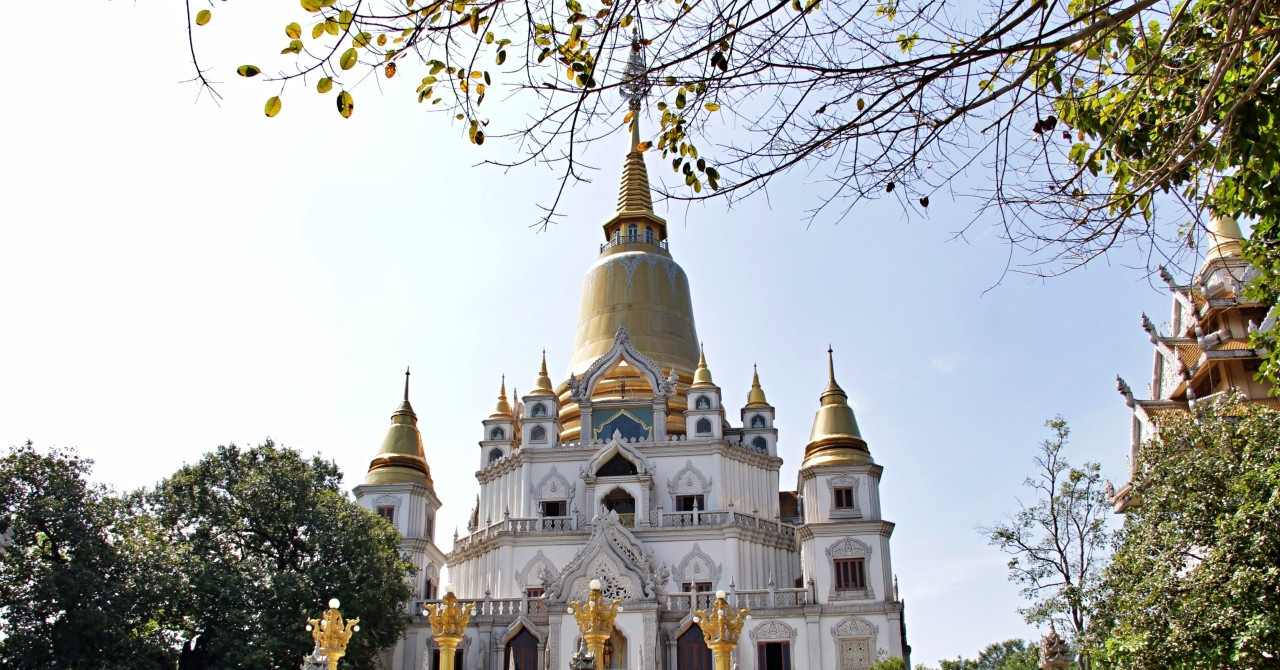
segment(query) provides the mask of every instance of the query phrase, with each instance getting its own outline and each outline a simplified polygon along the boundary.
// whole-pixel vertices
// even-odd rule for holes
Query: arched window
[[[708,434],[712,432],[712,423],[706,418],[700,418],[696,424],[696,434]]]
[[[488,457],[488,462],[492,463],[498,460],[503,457],[503,453],[501,449],[494,448],[490,451]]]
[[[650,244],[654,244],[654,237],[653,228],[646,226],[645,231],[645,242]]]
[[[692,624],[677,640],[677,657],[676,670],[713,670],[713,656],[711,650],[707,647],[702,633],[698,626]]]
[[[766,428],[766,423],[765,418],[761,415],[757,414],[752,417],[750,424],[751,428]]]
[[[489,437],[490,440],[501,440],[505,439],[505,431],[500,427],[494,427],[491,431]]]
[[[706,410],[711,408],[711,402],[708,396],[704,395],[699,395],[695,401],[695,409],[702,410]]]
[[[536,426],[531,429],[530,436],[531,442],[541,442],[546,440],[546,429],[542,426]]]
[[[628,237],[629,241],[633,242],[638,241],[639,234],[638,231],[638,225],[633,223],[628,226]]]
[[[506,644],[506,656],[502,668],[507,669],[513,668],[517,670],[538,670],[538,639],[525,628],[521,628],[520,632]]]
[[[617,476],[633,476],[638,474],[635,464],[625,458],[620,454],[615,454],[612,458],[601,466],[596,472],[596,476],[600,477]]]
[[[545,404],[541,403],[538,403],[533,406],[531,414],[532,417],[538,418],[547,417],[547,409]]]
[[[762,453],[767,453],[768,449],[767,442],[763,436],[758,436],[753,439],[752,444],[754,449]]]

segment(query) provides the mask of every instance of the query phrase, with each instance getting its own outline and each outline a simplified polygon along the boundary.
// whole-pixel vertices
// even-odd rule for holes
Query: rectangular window
[[[796,577],[794,581],[794,588],[804,588],[803,577]]]
[[[684,582],[682,586],[684,592],[694,592],[698,593],[711,591],[713,586],[711,582]]]
[[[434,600],[438,599],[438,587],[432,580],[428,579],[425,583],[425,598],[428,600]]]
[[[395,523],[395,506],[378,506],[376,512],[389,522],[393,524]]]
[[[542,516],[547,517],[562,517],[567,516],[567,501],[543,501],[541,504]]]
[[[529,600],[534,600],[540,598],[544,595],[544,589],[536,587],[530,587],[525,590],[527,596]]]
[[[852,487],[838,487],[834,489],[834,505],[835,509],[840,509],[845,510],[854,508],[854,495]]]
[[[791,670],[791,664],[789,642],[762,642],[757,645],[758,653],[758,661],[757,670]]]
[[[684,495],[675,497],[676,511],[681,512],[686,512],[693,511],[695,504],[698,510],[702,511],[706,509],[703,495]]]
[[[428,513],[426,517],[425,525],[425,529],[424,536],[429,540],[434,540],[433,530],[434,532],[434,520],[432,516]]]
[[[837,559],[833,561],[835,573],[835,590],[853,590],[866,588],[864,558],[852,558],[850,559]]]

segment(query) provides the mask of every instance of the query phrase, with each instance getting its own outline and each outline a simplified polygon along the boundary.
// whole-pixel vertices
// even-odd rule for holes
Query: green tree
[[[939,670],[1038,670],[1038,647],[1033,643],[1019,639],[1010,639],[1002,642],[990,644],[980,652],[976,659],[968,659],[960,658],[940,661]],[[915,670],[933,670],[919,664]]]
[[[340,598],[344,615],[361,619],[361,630],[352,638],[343,666],[356,670],[375,668],[375,653],[399,640],[409,621],[406,605],[411,593],[406,579],[413,566],[398,555],[399,534],[386,521],[353,503],[341,490],[341,474],[334,463],[317,458],[305,459],[297,452],[268,442],[248,450],[226,445],[160,483],[146,500],[173,543],[187,556],[184,588],[173,596],[184,618],[178,633],[185,642],[180,668],[263,667],[297,667],[314,644],[304,628],[305,618],[318,616],[331,596]]]
[[[176,657],[166,630],[171,620],[166,595],[176,582],[175,557],[153,542],[159,530],[139,509],[137,496],[118,497],[85,481],[92,463],[69,450],[37,451],[30,443],[9,449],[0,462],[0,529],[8,539],[0,547],[0,668],[172,668]]]
[[[1280,413],[1233,398],[1197,408],[1196,416],[1165,417],[1154,437],[1139,451],[1139,467],[1133,484],[1141,504],[1128,515],[1118,537],[1115,558],[1103,575],[1103,598],[1087,640],[1099,664],[1119,670],[1238,668],[1244,670],[1280,667],[1280,531]]]
[[[1053,435],[1039,445],[1039,452],[1034,460],[1036,472],[1024,482],[1038,496],[1030,505],[1020,502],[1019,509],[1004,522],[980,529],[993,545],[1010,555],[1008,566],[1010,580],[1022,586],[1022,595],[1032,604],[1021,612],[1029,624],[1043,624],[1051,621],[1077,639],[1089,630],[1093,603],[1097,598],[1102,569],[1107,561],[1110,536],[1105,521],[1111,510],[1104,492],[1104,484],[1098,463],[1086,463],[1080,468],[1073,467],[1063,454],[1070,432],[1066,421],[1060,416],[1046,422]],[[1088,659],[1082,657],[1081,665],[1088,668]]]

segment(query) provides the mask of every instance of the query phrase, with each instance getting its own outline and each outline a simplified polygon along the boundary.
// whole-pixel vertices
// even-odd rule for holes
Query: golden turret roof
[[[553,386],[548,374],[546,362],[545,349],[543,352],[540,371],[530,395],[554,395],[554,391]]]
[[[369,485],[406,483],[419,484],[433,489],[429,466],[426,461],[420,432],[417,427],[417,418],[408,399],[409,385],[409,371],[407,368],[403,400],[391,418],[392,422],[377,454],[371,462],[365,481]]]
[[[692,387],[703,387],[714,386],[711,373],[706,363],[705,354],[704,350],[700,345],[699,352],[699,359],[698,366],[694,374]]]
[[[756,367],[753,363],[753,382],[748,394],[748,400],[746,407],[768,407],[769,405],[760,383]]]
[[[507,398],[507,394],[505,388],[505,374],[502,378],[500,393],[497,400],[494,411],[490,418],[512,418],[513,414]]]
[[[833,353],[830,346],[828,350],[829,366],[829,381],[820,398],[821,405],[817,411],[802,466],[863,464],[872,462],[866,443],[861,436],[852,408],[847,403],[847,395],[835,380],[834,372]]]
[[[1242,253],[1243,234],[1236,220],[1233,217],[1213,214],[1207,227],[1207,241],[1210,246],[1205,257],[1205,262],[1224,257],[1239,257]]]

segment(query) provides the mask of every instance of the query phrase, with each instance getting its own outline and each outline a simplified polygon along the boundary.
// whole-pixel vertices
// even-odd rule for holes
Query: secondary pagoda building
[[[732,605],[753,608],[734,657],[739,668],[765,670],[816,669],[861,670],[881,658],[910,656],[889,550],[894,525],[882,516],[879,488],[883,468],[874,462],[828,356],[828,379],[812,379],[819,404],[794,490],[782,489],[776,414],[756,374],[745,403],[732,418],[697,338],[688,277],[672,256],[666,222],[654,213],[644,159],[634,136],[623,170],[617,212],[605,222],[598,258],[586,271],[577,330],[565,377],[555,383],[547,371],[545,356],[529,394],[510,400],[503,385],[493,412],[481,422],[475,465],[479,491],[466,536],[454,538],[452,550],[442,555],[432,539],[434,513],[439,509],[407,396],[356,498],[397,525],[417,566],[415,614],[438,595],[440,569],[445,564],[458,597],[476,607],[458,652],[459,669],[565,669],[579,636],[565,603],[586,597],[591,580],[601,581],[605,595],[624,600],[601,667],[634,670],[710,670],[712,657],[692,616],[724,589]],[[438,657],[425,619],[417,615],[406,639],[387,655],[387,666],[396,670],[432,669]]]
[[[1213,216],[1207,228],[1208,249],[1204,261],[1188,285],[1179,285],[1163,267],[1159,270],[1173,298],[1168,333],[1162,333],[1144,313],[1141,322],[1155,349],[1149,400],[1137,399],[1126,381],[1117,377],[1118,389],[1133,412],[1128,453],[1129,480],[1117,489],[1108,482],[1110,500],[1118,514],[1139,503],[1132,494],[1131,483],[1136,472],[1139,446],[1154,434],[1162,417],[1173,413],[1186,413],[1198,404],[1211,401],[1233,390],[1249,401],[1280,408],[1275,399],[1268,396],[1272,385],[1256,379],[1261,357],[1249,344],[1250,334],[1268,319],[1270,306],[1248,300],[1243,290],[1256,272],[1241,257],[1242,233],[1236,221],[1230,217]]]

